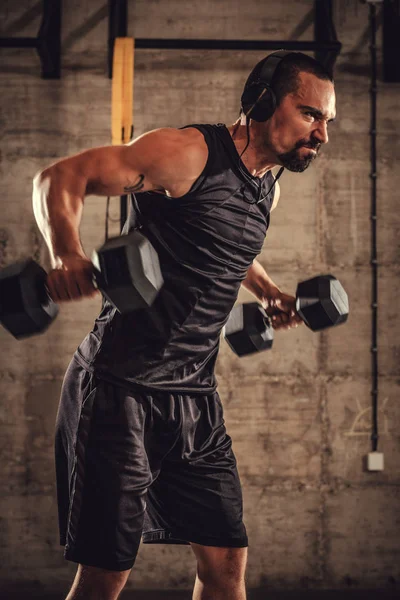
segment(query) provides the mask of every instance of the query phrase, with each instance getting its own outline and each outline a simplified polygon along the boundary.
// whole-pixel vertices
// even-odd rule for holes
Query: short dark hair
[[[300,84],[298,76],[300,72],[308,72],[323,80],[328,80],[334,82],[332,75],[325,66],[312,57],[300,52],[293,52],[286,56],[278,65],[272,79],[271,84],[276,96],[278,106],[286,95],[296,92],[299,88]],[[246,83],[246,87],[252,82],[259,79],[263,65],[268,58],[267,56],[255,66]],[[245,111],[247,107],[243,107]]]

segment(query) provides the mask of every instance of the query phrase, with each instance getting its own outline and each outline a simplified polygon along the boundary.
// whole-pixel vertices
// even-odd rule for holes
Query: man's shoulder
[[[204,161],[207,160],[208,154],[208,146],[205,138],[202,132],[194,126],[188,126],[181,129],[174,129],[169,133],[170,139],[169,139],[171,155],[175,156],[176,160],[182,160],[185,165],[185,168],[189,170],[193,168],[196,173],[200,165],[204,165]]]
[[[177,130],[179,133],[180,138],[184,144],[191,148],[194,152],[203,150],[207,145],[206,139],[204,133],[204,129],[209,127],[205,125],[188,125],[183,128]]]
[[[172,197],[183,196],[191,187],[203,170],[208,160],[208,147],[204,137],[198,129],[191,127],[180,129],[171,127],[154,130],[142,135],[141,154],[148,152],[148,174],[151,180],[157,183],[157,187],[166,190],[167,194]]]
[[[201,131],[192,126],[184,128],[165,127],[151,130],[143,134],[131,142],[132,149],[139,150],[142,155],[148,153],[158,162],[183,160],[187,167],[192,162],[202,161],[208,153],[208,148],[204,137]]]

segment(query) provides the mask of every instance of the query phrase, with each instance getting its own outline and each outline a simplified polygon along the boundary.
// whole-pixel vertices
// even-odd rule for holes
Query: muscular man
[[[135,223],[158,251],[165,284],[151,308],[123,315],[105,301],[93,328],[76,351],[64,378],[57,420],[56,459],[60,535],[66,558],[79,564],[68,599],[116,599],[125,584],[135,560],[142,535],[144,543],[190,544],[198,561],[193,596],[194,600],[244,600],[248,540],[242,517],[242,493],[230,436],[226,432],[214,371],[221,331],[235,302],[241,283],[258,298],[270,315],[275,329],[295,327],[301,321],[295,310],[295,299],[278,288],[255,258],[260,253],[269,223],[270,212],[278,203],[279,189],[270,171],[276,164],[301,173],[317,156],[321,146],[328,141],[327,123],[335,118],[334,84],[325,69],[306,54],[290,53],[278,64],[271,83],[277,98],[276,111],[265,121],[251,119],[255,107],[242,105],[242,117],[232,125],[191,125],[181,129],[163,128],[146,133],[126,146],[93,148],[60,161],[41,172],[34,180],[34,209],[37,222],[49,248],[53,267],[48,278],[49,291],[57,303],[96,295],[91,278],[92,267],[78,236],[85,195],[107,196],[131,193],[134,209],[123,231],[128,232]],[[257,81],[265,59],[254,68],[245,87]]]

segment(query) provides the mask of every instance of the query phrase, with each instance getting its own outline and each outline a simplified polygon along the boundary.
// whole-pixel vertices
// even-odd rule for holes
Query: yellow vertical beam
[[[133,94],[134,72],[134,39],[129,37],[121,37],[115,39],[113,59],[111,122],[112,144],[114,145],[127,143],[131,140],[133,132]]]

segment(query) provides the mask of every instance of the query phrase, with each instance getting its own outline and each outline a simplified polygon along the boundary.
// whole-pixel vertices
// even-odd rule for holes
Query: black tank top
[[[186,195],[173,199],[159,193],[151,192],[136,194],[136,206],[123,229],[125,233],[139,225],[143,234],[151,241],[159,255],[164,284],[152,307],[122,315],[106,300],[92,330],[77,349],[75,356],[85,368],[96,371],[100,377],[135,387],[187,393],[212,393],[217,385],[214,369],[219,347],[221,331],[237,298],[239,287],[254,259],[261,251],[269,222],[269,217],[274,191],[269,192],[274,180],[270,170],[261,178],[253,177],[241,161],[231,136],[224,124],[212,125],[188,125],[198,129],[204,136],[209,152],[207,163],[201,175]]]

